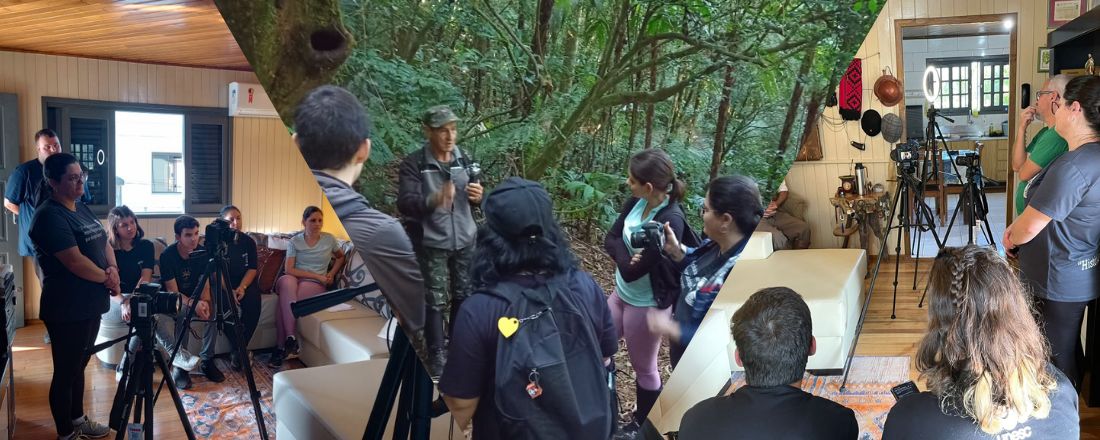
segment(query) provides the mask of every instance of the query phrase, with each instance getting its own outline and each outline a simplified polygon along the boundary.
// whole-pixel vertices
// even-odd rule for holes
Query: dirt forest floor
[[[614,264],[603,249],[602,245],[596,245],[583,240],[570,237],[571,246],[583,269],[589,272],[608,296],[614,289],[615,269]],[[617,368],[616,381],[616,386],[620,404],[620,418],[624,421],[629,421],[635,406],[635,375],[627,354],[625,342],[620,339],[620,347],[613,359]],[[662,341],[662,346],[658,356],[658,365],[662,383],[666,383],[671,372],[668,343],[667,339]]]

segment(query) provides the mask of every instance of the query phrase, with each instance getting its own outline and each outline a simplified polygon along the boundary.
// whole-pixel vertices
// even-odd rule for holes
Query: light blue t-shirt
[[[655,307],[657,304],[654,297],[649,275],[647,274],[631,282],[626,282],[622,277],[620,271],[616,268],[616,290],[619,297],[625,302],[636,307]],[[633,256],[643,250],[634,248],[630,245],[630,235],[635,232],[640,231],[642,225],[653,220],[657,213],[667,205],[670,198],[666,197],[664,201],[651,210],[648,216],[643,218],[642,215],[647,206],[647,202],[644,198],[638,201],[624,219],[623,234],[623,239],[627,249]]]
[[[334,237],[330,233],[321,232],[320,238],[316,244],[312,247],[307,245],[304,233],[299,233],[292,238],[287,249],[287,258],[296,258],[294,268],[322,275],[326,274],[333,255],[338,246]]]

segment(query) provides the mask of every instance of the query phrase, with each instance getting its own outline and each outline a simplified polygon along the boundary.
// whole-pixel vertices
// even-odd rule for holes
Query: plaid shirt
[[[675,314],[680,324],[681,332],[681,345],[687,346],[721,289],[730,271],[736,263],[748,240],[747,237],[732,248],[728,255],[722,255],[717,242],[707,239],[698,248],[688,248],[685,258],[681,263],[684,268],[681,275],[681,281],[683,302],[676,307],[688,307],[683,310],[677,310]]]

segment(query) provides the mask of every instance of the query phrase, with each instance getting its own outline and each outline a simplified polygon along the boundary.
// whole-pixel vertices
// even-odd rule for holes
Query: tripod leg
[[[895,270],[893,282],[893,298],[891,315],[891,319],[896,319],[896,312],[897,290],[900,269],[901,251],[901,246],[903,235],[909,233],[910,229],[908,226],[909,204],[907,203],[901,206],[901,218],[899,232],[896,238],[895,257]],[[908,200],[908,192],[905,186],[902,186],[899,194],[903,192],[905,193],[904,197]]]
[[[189,440],[194,440],[195,436],[183,405],[182,400],[171,376],[171,369],[159,350],[154,350],[154,356],[155,360],[162,373],[167,379],[169,392],[174,404],[175,408],[180,419],[186,435]]]
[[[881,267],[881,263],[886,250],[888,239],[888,235],[895,217],[894,213],[897,209],[901,193],[899,184],[899,191],[896,191],[889,211],[887,215],[886,231],[880,243],[878,253],[870,282],[865,294],[863,304],[853,340],[846,358],[842,380],[839,389],[844,392],[854,353],[864,324],[876,281]]]
[[[219,262],[211,262],[214,269],[212,277],[216,282],[213,294],[218,312],[215,319],[219,330],[229,328],[227,335],[231,346],[241,361],[249,392],[258,431],[262,440],[268,440],[268,435],[261,405],[260,406],[261,394],[257,388],[247,350],[248,341],[244,340],[244,326],[238,306],[232,297],[232,294],[225,282],[229,273],[228,262],[223,260]],[[226,317],[222,310],[228,312],[230,323],[226,323]]]
[[[415,377],[416,369],[421,367],[415,361],[415,354],[412,354],[410,349],[410,357],[402,363],[413,368],[405,368],[402,374],[402,385],[399,391],[397,417],[394,425],[393,438],[398,439],[405,439],[409,438],[412,417],[411,416],[415,384]]]
[[[410,353],[415,356],[408,340],[403,331],[398,330],[394,336],[389,360],[381,380],[379,389],[363,436],[363,440],[382,440],[385,433],[385,429],[403,378],[402,372],[409,367],[407,363]]]
[[[424,366],[421,366],[414,353],[414,368],[415,384],[412,426],[412,439],[417,440],[428,440],[430,436],[430,430],[432,415],[432,399],[435,388],[431,378]]]

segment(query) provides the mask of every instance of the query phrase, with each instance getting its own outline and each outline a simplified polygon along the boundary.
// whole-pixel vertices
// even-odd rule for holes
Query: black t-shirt
[[[498,439],[502,437],[498,426],[494,395],[495,389],[495,360],[499,333],[497,320],[506,313],[508,304],[502,299],[488,294],[476,293],[463,302],[455,319],[452,335],[448,350],[447,364],[438,386],[439,391],[449,396],[465,399],[480,398],[473,419],[473,439],[478,440]],[[570,289],[587,309],[604,357],[611,357],[618,348],[618,338],[603,291],[588,274],[576,270],[570,284]],[[534,278],[518,276],[512,280],[522,283],[534,285]]]
[[[87,206],[77,201],[74,212],[51,198],[39,206],[32,220],[29,235],[44,276],[42,294],[40,302],[40,317],[43,321],[66,322],[95,318],[109,310],[109,290],[101,284],[80,278],[65,267],[54,254],[74,246],[98,267],[105,269],[108,265],[106,253],[107,239],[106,232],[97,218]]]
[[[234,240],[230,241],[227,247],[228,265],[230,284],[232,288],[238,287],[246,272],[251,269],[257,269],[257,246],[255,242],[251,237],[244,233],[237,233]]]
[[[118,265],[121,290],[124,293],[132,293],[140,280],[142,270],[147,269],[151,270],[155,267],[154,250],[153,243],[145,239],[141,239],[134,242],[132,247],[129,251],[120,249],[114,249],[115,258]]]
[[[710,398],[700,402],[686,412],[682,419],[679,430],[680,440],[705,439],[766,439],[770,440],[797,439],[849,440],[858,438],[859,431],[854,412],[850,409],[830,400],[813,395],[790,385],[771,387],[743,386],[730,395]]]
[[[171,280],[175,280],[180,293],[189,296],[193,294],[199,279],[205,269],[205,259],[183,258],[179,255],[178,247],[178,243],[174,243],[166,248],[162,253],[159,262],[161,281],[164,284]]]
[[[995,440],[1051,440],[1078,439],[1080,430],[1077,393],[1065,375],[1055,367],[1048,366],[1057,381],[1057,387],[1050,397],[1052,405],[1050,413],[1045,419],[1030,419],[1010,430],[993,435],[983,432],[975,421],[962,415],[959,411],[953,410],[947,415],[941,410],[939,398],[929,392],[923,392],[906,396],[896,403],[887,416],[883,436],[884,440],[924,439]]]

